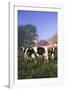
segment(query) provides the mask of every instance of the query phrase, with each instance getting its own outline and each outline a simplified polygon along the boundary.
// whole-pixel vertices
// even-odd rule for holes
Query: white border
[[[23,3],[11,3],[10,6],[10,76],[9,83],[9,87],[14,87],[12,86],[17,87],[26,87],[24,86],[28,87],[32,87],[37,86],[37,87],[42,86],[50,86],[54,85],[52,86],[61,85],[63,84],[63,66],[64,62],[63,61],[63,57],[61,56],[64,56],[63,53],[64,48],[62,47],[63,45],[63,40],[62,42],[63,38],[63,29],[62,25],[63,27],[62,21],[63,19],[62,12],[63,14],[62,10],[63,10],[62,8],[55,5],[46,5],[40,4],[42,5],[38,4],[38,5],[31,3],[33,4],[29,4],[27,5]],[[17,10],[26,10],[41,11],[47,11],[58,12],[58,41],[59,45],[58,52],[58,78],[43,79],[37,79],[23,80],[17,80],[17,34],[18,36],[17,31],[17,27],[18,29],[17,24]]]

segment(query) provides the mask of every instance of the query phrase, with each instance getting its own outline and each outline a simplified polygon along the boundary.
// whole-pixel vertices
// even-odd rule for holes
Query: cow
[[[24,57],[26,60],[31,59],[29,60],[34,60],[36,64],[37,61],[38,56],[39,57],[43,58],[41,59],[44,60],[44,64],[46,61],[48,64],[49,60],[53,60],[57,59],[57,46],[55,45],[50,48],[46,46],[39,47],[35,47],[27,48],[21,47],[21,50],[24,55]]]
[[[24,54],[24,58],[27,60],[34,60],[36,64],[36,54],[33,48],[32,47],[30,48],[26,48],[22,47],[22,54]]]
[[[43,57],[44,63],[47,62],[48,64],[48,48],[46,47],[38,47],[37,50],[37,54],[42,57]]]
[[[28,59],[36,61],[35,62],[36,64],[37,61],[37,57],[41,57],[44,61],[45,62],[49,63],[48,62],[48,48],[46,47],[33,47],[29,48],[22,48],[24,56],[24,57],[27,61]]]
[[[55,60],[56,57],[57,59],[57,46],[52,46],[54,47],[48,48],[48,55],[49,59],[54,60]]]
[[[36,64],[36,54],[33,48],[27,48],[27,52],[26,53],[28,57],[29,58],[30,58],[35,61]]]

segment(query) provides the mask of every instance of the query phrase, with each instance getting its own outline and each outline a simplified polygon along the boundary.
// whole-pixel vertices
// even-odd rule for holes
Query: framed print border
[[[39,86],[47,86],[54,85],[54,86],[58,85],[62,85],[63,83],[63,65],[64,61],[62,61],[63,57],[61,56],[65,56],[63,54],[63,46],[62,48],[63,42],[63,30],[62,32],[63,28],[63,22],[62,24],[63,18],[63,8],[59,6],[55,5],[51,5],[47,4],[49,5],[39,4],[37,5],[32,3],[27,5],[28,4],[22,3],[16,3],[13,2],[9,3],[9,25],[10,23],[9,28],[10,31],[9,34],[10,32],[9,37],[10,40],[9,45],[10,49],[9,53],[10,51],[9,58],[9,86],[10,88],[18,86],[19,87],[25,87],[26,84],[26,87]],[[59,43],[58,47],[59,45],[58,50],[58,78],[40,79],[36,79],[26,80],[18,80],[17,77],[17,66],[18,68],[17,61],[17,39],[18,41],[17,35],[18,37],[17,32],[17,11],[19,10],[33,10],[40,11],[38,10],[43,11],[54,11],[58,12],[58,45]]]

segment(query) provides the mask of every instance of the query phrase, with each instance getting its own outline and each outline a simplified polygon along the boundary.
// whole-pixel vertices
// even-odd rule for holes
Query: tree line
[[[34,44],[33,40],[36,40],[38,37],[37,31],[37,27],[35,25],[29,24],[28,25],[24,25],[18,26],[18,48],[22,47],[20,46],[26,47],[30,47],[34,46]]]

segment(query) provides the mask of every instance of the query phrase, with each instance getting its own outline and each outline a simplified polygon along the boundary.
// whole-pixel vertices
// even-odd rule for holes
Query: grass
[[[50,59],[49,63],[44,63],[44,60],[43,62],[42,58],[37,57],[37,63],[33,62],[35,61],[31,59],[32,60],[26,60],[23,55],[24,54],[22,54],[18,56],[18,79],[26,79],[39,78],[52,78],[57,77],[57,68],[58,70],[57,63],[57,59],[53,61],[51,60]]]

